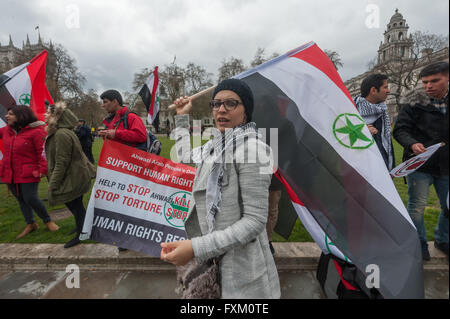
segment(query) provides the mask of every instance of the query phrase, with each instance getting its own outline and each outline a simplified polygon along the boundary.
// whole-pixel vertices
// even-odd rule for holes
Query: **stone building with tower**
[[[22,45],[21,48],[15,46],[12,39],[11,34],[9,37],[9,43],[4,45],[0,42],[0,75],[5,72],[17,66],[29,61],[38,54],[44,50],[48,52],[46,67],[46,81],[47,87],[53,97],[57,96],[55,93],[59,91],[55,77],[57,60],[56,57],[56,48],[52,41],[44,42],[39,33],[38,34],[37,43],[31,43],[29,36],[26,37],[26,41],[22,41]]]
[[[49,54],[47,61],[47,68],[52,66],[56,63],[54,52],[54,47],[52,41],[48,43],[44,43],[39,33],[38,36],[38,40],[36,44],[31,44],[28,34],[26,40],[26,42],[22,41],[22,48],[17,48],[14,44],[10,34],[9,39],[9,43],[4,45],[0,42],[0,74],[18,65],[27,61],[42,51],[47,50]]]
[[[352,78],[344,83],[353,98],[360,93],[360,86],[363,80],[369,75],[375,73],[382,73],[387,74],[390,78],[390,89],[392,93],[388,98],[386,102],[391,119],[395,121],[398,111],[397,102],[401,96],[403,96],[411,90],[422,86],[417,76],[423,68],[430,63],[442,61],[449,62],[449,48],[447,47],[434,52],[431,48],[425,48],[420,52],[415,52],[415,44],[412,35],[408,33],[409,26],[401,13],[396,9],[394,14],[387,25],[384,34],[384,38],[379,47],[375,65],[368,71]],[[412,84],[408,90],[403,86],[395,84],[400,77],[410,80]]]

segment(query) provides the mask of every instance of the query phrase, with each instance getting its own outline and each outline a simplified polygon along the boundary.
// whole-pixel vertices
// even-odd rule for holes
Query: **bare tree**
[[[417,56],[423,49],[430,48],[434,50],[439,50],[449,45],[449,35],[442,35],[432,34],[428,32],[415,31],[412,35],[412,39],[414,40],[414,52]]]
[[[211,78],[212,74],[207,72],[204,68],[191,62],[189,62],[186,67],[184,71],[185,78],[186,82],[186,92],[189,96],[214,85],[213,84]]]
[[[258,48],[253,59],[250,63],[250,65],[252,68],[262,64],[279,56],[279,54],[275,52],[270,56],[268,57],[266,57],[264,48]]]
[[[185,87],[185,70],[180,66],[174,63],[164,66],[163,70],[159,73],[160,85],[160,94],[165,97],[172,101],[173,101],[177,98],[186,94]]]
[[[252,68],[262,64],[266,62],[267,60],[265,56],[265,49],[263,48],[258,48],[253,59],[250,63],[250,65]]]
[[[207,72],[204,68],[191,62],[186,66],[185,71],[186,91],[187,95],[192,95],[212,86],[213,84],[211,78],[212,74]],[[211,111],[209,105],[211,99],[211,95],[205,95],[198,98],[193,102],[193,108],[191,113],[193,118],[197,119],[201,119],[210,115]]]
[[[343,67],[343,64],[340,57],[339,53],[336,52],[336,51],[325,49],[324,52],[328,57],[338,71],[339,67]]]
[[[391,90],[391,95],[395,96],[398,111],[400,99],[403,93],[411,90],[415,88],[420,80],[418,76],[420,69],[431,62],[432,55],[428,53],[440,50],[448,45],[449,38],[448,36],[432,34],[426,32],[417,31],[411,34],[411,36],[414,42],[410,55],[390,57],[389,61],[376,66],[374,70],[385,74],[389,77],[389,81],[393,86],[394,90]]]
[[[236,75],[245,71],[246,69],[242,60],[237,58],[231,57],[228,61],[224,59],[221,66],[218,71],[219,71],[219,77],[218,82],[220,82],[223,80],[231,78]]]
[[[67,105],[75,114],[79,119],[84,119],[88,126],[96,128],[102,125],[103,120],[107,114],[105,110],[101,106],[100,99],[96,92],[92,88],[86,93],[82,92],[70,98],[66,99]]]
[[[80,73],[76,64],[76,60],[70,56],[67,50],[60,44],[56,44],[54,49],[55,61],[55,68],[49,67],[47,71],[47,82],[50,93],[54,100],[67,99],[72,98],[77,95],[82,94],[82,88],[87,79]]]

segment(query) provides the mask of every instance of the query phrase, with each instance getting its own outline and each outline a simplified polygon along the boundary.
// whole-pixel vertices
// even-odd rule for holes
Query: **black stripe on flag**
[[[139,93],[145,106],[146,106],[147,114],[151,105],[151,92],[146,84],[144,84]]]
[[[162,242],[186,239],[186,234],[184,230],[174,228],[130,216],[95,208],[94,211],[94,221],[91,234],[91,239],[104,243],[145,253],[159,258],[161,250],[160,243]],[[179,236],[175,239],[172,237]]]
[[[7,113],[8,108],[14,105],[16,105],[15,99],[11,96],[5,85],[1,86],[0,87],[0,117],[6,124],[6,120],[5,116]],[[2,83],[6,82],[9,78],[9,77],[3,74],[1,75],[0,76],[0,83]]]
[[[367,265],[375,264],[380,268],[381,291],[385,297],[412,298],[423,295],[423,282],[419,283],[411,278],[423,278],[421,252],[416,231],[394,206],[351,166],[343,160],[322,135],[321,135],[303,119],[296,105],[275,84],[258,73],[255,73],[243,79],[251,88],[255,98],[253,118],[259,128],[266,128],[267,132],[272,128],[278,128],[278,163],[281,173],[324,231],[344,254],[365,274]]]

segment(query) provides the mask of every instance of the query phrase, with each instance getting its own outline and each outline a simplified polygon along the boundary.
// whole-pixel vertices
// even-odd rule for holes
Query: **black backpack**
[[[153,133],[149,130],[147,132],[147,141],[140,144],[135,145],[134,147],[143,151],[154,154],[159,155],[161,151],[162,145],[161,143]],[[120,119],[115,126],[116,128],[120,125],[120,121],[124,123],[124,128],[128,130],[128,114],[132,113],[135,114],[137,113],[126,111],[122,117]]]

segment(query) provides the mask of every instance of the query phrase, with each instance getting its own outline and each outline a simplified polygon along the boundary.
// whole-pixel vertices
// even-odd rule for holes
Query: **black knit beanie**
[[[254,100],[252,92],[250,88],[244,81],[237,79],[226,79],[219,83],[215,89],[213,93],[213,100],[218,92],[226,90],[232,91],[238,95],[242,101],[245,111],[247,119],[247,122],[251,122],[254,105]]]

